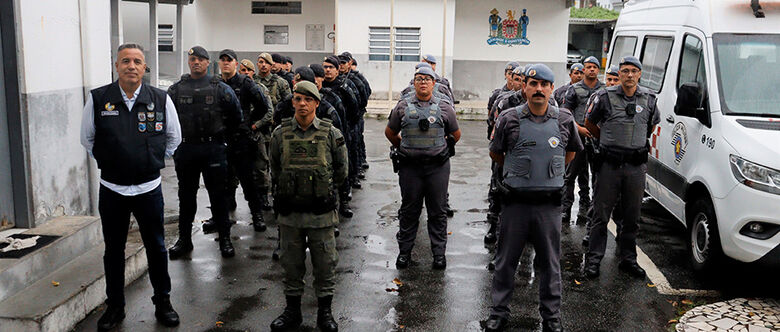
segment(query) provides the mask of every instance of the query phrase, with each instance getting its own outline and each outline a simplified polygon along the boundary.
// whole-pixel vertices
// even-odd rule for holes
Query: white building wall
[[[26,130],[29,141],[28,147],[34,216],[36,225],[50,217],[62,215],[81,215],[90,213],[92,206],[90,194],[91,178],[87,154],[80,144],[80,125],[85,94],[89,89],[111,82],[110,21],[110,3],[106,1],[66,0],[48,0],[26,1],[17,0],[17,35],[19,39],[20,91],[22,99],[22,113],[26,115]]]
[[[302,0],[302,13],[298,15],[251,14],[251,0],[197,0],[193,4],[184,6],[182,23],[184,51],[195,45],[200,45],[207,49],[213,57],[211,62],[215,62],[219,51],[226,48],[232,48],[240,58],[247,58],[255,62],[260,52],[278,52],[292,57],[296,67],[320,60],[324,54],[333,54],[333,42],[326,37],[323,50],[306,51],[306,24],[323,24],[325,27],[324,36],[333,31],[335,12],[335,0]],[[123,33],[125,42],[134,41],[140,42],[145,48],[149,49],[149,4],[126,1],[122,1]],[[288,45],[265,45],[264,40],[264,25],[288,25],[289,41]],[[172,77],[175,72],[175,56],[185,57],[183,51],[160,52],[160,72],[162,77]],[[158,24],[175,24],[176,6],[161,4],[158,8]],[[177,33],[181,31],[179,27],[175,27]]]
[[[371,84],[374,98],[386,98],[389,83],[389,61],[368,61],[369,43],[369,26],[390,27],[390,0],[367,1],[359,0],[338,0],[338,21],[336,27],[338,52],[350,51],[359,62],[358,69],[364,74]],[[421,54],[433,54],[440,63],[442,59],[442,43],[445,11],[442,0],[396,0],[394,4],[394,23],[396,27],[419,27],[421,35]],[[447,41],[445,45],[446,77],[452,77],[453,34],[455,29],[456,0],[447,1],[446,19]],[[414,66],[419,62],[404,62],[394,61],[392,91],[399,92],[407,87],[414,71]],[[441,63],[437,67],[437,73],[442,74]],[[464,2],[459,1],[457,6]]]
[[[468,99],[487,99],[492,90],[504,84],[503,70],[506,62],[517,61],[524,65],[532,63],[544,63],[551,67],[555,73],[557,83],[564,85],[567,79],[565,66],[568,32],[569,9],[565,8],[564,1],[528,0],[498,0],[494,1],[458,1],[455,21],[455,70],[453,80],[453,89],[456,97]],[[530,45],[488,45],[489,27],[488,18],[493,7],[497,9],[503,20],[507,18],[507,10],[513,10],[515,19],[519,20],[523,8],[527,9],[529,20],[527,37],[530,41]]]

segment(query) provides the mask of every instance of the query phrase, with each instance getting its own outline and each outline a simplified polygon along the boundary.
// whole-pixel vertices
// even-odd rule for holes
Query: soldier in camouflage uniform
[[[332,315],[331,308],[336,276],[335,270],[338,260],[334,228],[338,223],[336,186],[344,181],[348,172],[347,150],[344,138],[339,130],[333,127],[329,121],[318,119],[315,112],[321,98],[316,85],[307,81],[296,83],[293,101],[296,117],[285,119],[273,132],[271,143],[271,163],[274,187],[274,208],[278,215],[282,248],[280,260],[284,270],[284,291],[286,298],[286,307],[283,313],[271,323],[271,331],[283,331],[295,329],[302,323],[301,302],[304,286],[306,250],[310,252],[314,278],[314,286],[318,302],[317,325],[321,331],[338,331],[338,326]]]
[[[270,54],[266,53],[261,53],[258,57],[257,67],[258,71],[254,78],[257,83],[265,86],[269,90],[269,94],[274,110],[277,104],[291,95],[290,89],[289,85],[285,79],[271,72],[271,68],[275,64]]]

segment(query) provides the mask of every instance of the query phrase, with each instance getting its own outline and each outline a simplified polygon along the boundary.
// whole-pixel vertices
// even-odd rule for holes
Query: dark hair
[[[120,52],[125,49],[137,49],[141,51],[141,52],[145,52],[144,51],[143,47],[139,44],[135,43],[125,43],[121,45],[120,45],[117,50],[117,53]]]

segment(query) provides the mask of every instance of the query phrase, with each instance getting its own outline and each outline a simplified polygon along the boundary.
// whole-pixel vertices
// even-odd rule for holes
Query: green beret
[[[322,99],[316,85],[309,81],[302,81],[295,84],[293,91],[294,92],[306,95],[314,98],[319,101]]]

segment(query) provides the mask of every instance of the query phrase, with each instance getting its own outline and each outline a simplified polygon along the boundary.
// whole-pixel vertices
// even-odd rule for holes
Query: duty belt
[[[648,148],[643,148],[631,151],[621,151],[608,148],[602,145],[600,154],[601,153],[605,162],[618,166],[628,163],[634,165],[640,165],[648,161]]]
[[[545,191],[519,191],[510,189],[503,184],[499,183],[498,186],[499,191],[503,193],[503,197],[507,202],[511,202],[532,205],[539,205],[550,204],[557,205],[561,204],[562,195],[561,190]]]

